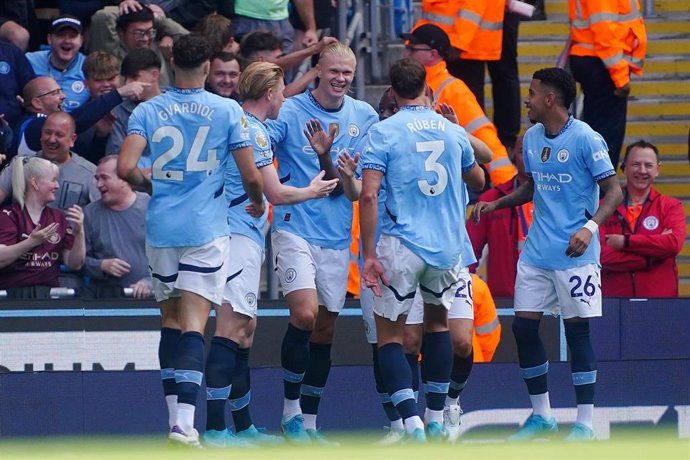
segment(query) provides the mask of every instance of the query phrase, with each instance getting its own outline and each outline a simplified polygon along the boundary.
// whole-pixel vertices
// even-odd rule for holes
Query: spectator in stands
[[[277,64],[287,72],[300,64],[305,58],[319,54],[329,45],[338,42],[335,37],[325,37],[309,47],[284,55],[281,46],[281,39],[272,32],[264,30],[258,30],[245,35],[240,44],[240,60],[243,67],[254,61],[265,61]],[[287,85],[284,93],[286,97],[298,94],[304,91],[317,77],[317,69],[314,67]]]
[[[46,119],[45,116],[62,110],[62,104],[65,96],[59,84],[51,77],[37,77],[29,82],[24,88],[23,97],[25,113],[18,123],[14,127],[14,139],[10,155],[33,155],[41,148],[40,140],[42,127]],[[102,95],[96,99],[88,102],[71,113],[76,124],[76,134],[81,133],[96,123],[126,98],[136,98],[140,96],[147,85],[139,82],[134,82],[123,86],[114,91]]]
[[[58,167],[46,159],[36,158],[16,157],[12,163],[12,178],[14,203],[0,212],[0,289],[7,289],[9,295],[13,296],[13,290],[31,290],[34,296],[39,296],[42,292],[39,286],[47,288],[58,286],[59,265],[62,261],[71,269],[78,270],[83,265],[85,256],[85,246],[83,228],[83,214],[79,205],[73,205],[65,213],[46,206],[55,200],[55,192],[59,188],[58,177]],[[47,296],[48,291],[44,290],[42,296]],[[24,298],[28,295],[17,295]]]
[[[231,98],[239,102],[240,98],[237,91],[237,87],[241,73],[239,61],[233,53],[222,51],[211,56],[211,61],[209,73],[206,84],[206,90],[212,92],[221,96]]]
[[[113,55],[99,50],[88,54],[84,64],[84,72],[86,79],[86,85],[91,95],[92,100],[119,88],[120,84],[120,61]],[[105,147],[116,118],[113,112],[109,112],[88,129],[79,135],[73,150],[81,156],[95,164],[105,155]]]
[[[523,205],[510,208],[503,208],[492,213],[485,215],[478,223],[471,219],[466,220],[466,226],[476,259],[480,259],[485,246],[488,245],[487,271],[487,281],[492,294],[499,297],[513,297],[518,257],[525,243],[532,220],[533,202],[531,201]],[[519,136],[514,151],[514,156],[513,160],[518,173],[508,181],[486,191],[479,196],[478,200],[489,202],[510,194],[528,180],[524,170],[522,146],[522,136]],[[477,268],[477,263],[469,268],[474,272]]]
[[[55,112],[45,118],[40,139],[42,150],[35,155],[56,163],[59,169],[59,189],[57,197],[51,200],[50,206],[66,211],[76,204],[82,207],[89,203],[98,199],[99,195],[94,176],[97,167],[70,150],[76,137],[74,120],[71,115],[64,112]],[[0,174],[0,202],[4,202],[12,193],[12,170],[15,163],[11,163],[9,167],[4,169]]]
[[[600,227],[602,276],[602,292],[604,296],[617,297],[675,297],[679,295],[677,257],[681,250],[686,238],[685,216],[681,202],[675,198],[662,195],[652,187],[660,171],[659,152],[655,145],[641,139],[627,147],[621,168],[625,174],[624,200],[609,219]]]
[[[161,90],[159,80],[161,76],[162,62],[158,54],[149,48],[138,48],[130,52],[123,60],[120,73],[124,78],[125,84],[138,82],[146,84],[146,88],[137,100],[127,100],[114,109],[115,120],[106,147],[106,155],[118,154],[123,141],[127,134],[128,122],[132,112],[140,102],[148,100],[160,94]]]
[[[131,1],[121,4],[119,16],[116,20],[116,28],[112,28],[112,10],[107,8],[96,13],[92,20],[90,51],[98,50],[107,51],[115,55],[122,61],[128,53],[135,49],[142,48],[148,48],[154,51],[161,60],[161,86],[169,86],[173,80],[172,70],[169,64],[170,51],[172,47],[172,38],[188,33],[185,29],[169,19],[159,24],[156,20],[156,16],[150,6],[145,6],[140,9],[126,9],[121,5],[132,3]],[[155,41],[160,28],[161,37],[160,42]]]
[[[84,209],[85,221],[86,261],[84,268],[85,274],[91,278],[89,287],[97,297],[119,297],[123,295],[123,288],[132,288],[134,298],[145,298],[151,295],[151,278],[145,252],[145,216],[149,200],[149,195],[133,191],[130,185],[118,177],[116,173],[117,156],[110,155],[101,159],[96,169],[96,182],[102,198],[90,204]]]
[[[571,73],[579,84],[584,97],[582,112],[582,120],[603,137],[606,142],[613,167],[617,168],[624,139],[627,120],[627,103],[631,88],[631,74],[642,75],[647,45],[647,37],[644,19],[641,14],[638,1],[629,1],[613,2],[597,0],[568,0],[570,27],[569,64]]]
[[[236,54],[239,53],[239,43],[234,40],[232,28],[232,22],[228,18],[217,13],[213,13],[204,17],[197,25],[194,29],[194,31],[205,37],[208,41],[214,54],[224,51]]]
[[[280,48],[286,52],[292,51],[292,45],[294,37],[294,30],[288,18],[288,0],[234,0],[234,9],[232,18],[235,37],[241,40],[246,35],[253,31],[262,30],[271,32],[279,38],[281,42]],[[305,2],[310,0],[298,0],[292,4],[297,8],[302,9]],[[312,36],[313,44],[317,41],[315,34]]]
[[[5,0],[0,3],[0,41],[4,41],[12,44],[18,48],[23,52],[28,49],[30,41],[33,49],[37,48],[40,41],[37,36],[32,38],[29,30],[36,32],[37,23],[34,9],[33,0],[19,1]]]
[[[506,149],[499,139],[496,128],[486,116],[472,93],[462,80],[452,77],[448,71],[444,59],[452,58],[452,51],[449,38],[445,32],[437,26],[432,24],[425,24],[415,28],[410,34],[403,34],[403,38],[407,40],[404,56],[417,60],[425,66],[427,74],[427,82],[432,89],[439,104],[446,103],[453,107],[461,126],[488,145],[493,155],[493,160],[486,165],[493,185],[503,183],[511,179],[516,173],[515,167],[510,161]]]
[[[75,17],[67,15],[62,15],[52,21],[47,38],[50,49],[27,53],[26,56],[37,76],[51,76],[57,81],[65,95],[62,105],[64,111],[70,112],[86,103],[91,98],[85,84],[83,68],[85,57],[80,51],[83,41],[81,22]]]
[[[16,97],[28,82],[35,78],[35,74],[30,64],[22,52],[15,46],[0,40],[0,115],[4,116],[4,120],[12,129],[19,120],[21,113],[21,105]]]

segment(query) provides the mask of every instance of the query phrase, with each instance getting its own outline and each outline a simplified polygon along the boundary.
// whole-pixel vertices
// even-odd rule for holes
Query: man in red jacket
[[[531,201],[523,205],[510,208],[504,208],[485,215],[477,224],[471,219],[466,220],[466,227],[476,258],[480,259],[484,247],[488,244],[489,248],[487,265],[488,285],[493,297],[514,297],[514,290],[518,257],[527,236],[532,219],[533,204]],[[524,170],[522,150],[522,135],[517,140],[514,150],[514,157],[513,161],[517,169],[517,173],[513,178],[486,191],[480,195],[479,201],[491,202],[511,193],[520,185],[527,180]],[[472,272],[476,271],[477,263],[469,267]]]
[[[627,147],[622,167],[627,180],[624,189],[624,200],[606,223],[600,226],[602,277],[602,294],[608,297],[678,297],[678,270],[675,258],[680,252],[686,237],[685,216],[681,202],[674,198],[662,195],[651,187],[659,173],[660,167],[657,146],[640,139]]]

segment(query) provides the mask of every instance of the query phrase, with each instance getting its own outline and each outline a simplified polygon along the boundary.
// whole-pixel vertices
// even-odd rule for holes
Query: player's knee
[[[311,310],[303,309],[299,309],[291,312],[291,321],[293,325],[299,329],[312,331],[314,329],[316,321],[316,312]]]
[[[461,358],[466,358],[472,351],[472,338],[471,334],[468,336],[464,335],[458,336],[453,336],[452,338],[453,354]]]
[[[564,321],[564,325],[566,340],[569,345],[585,340],[589,341],[590,332],[589,325],[589,321],[569,321]]]
[[[403,346],[405,354],[412,354],[416,355],[420,353],[421,349],[421,345],[422,339],[420,334],[411,333],[406,330],[403,341]]]

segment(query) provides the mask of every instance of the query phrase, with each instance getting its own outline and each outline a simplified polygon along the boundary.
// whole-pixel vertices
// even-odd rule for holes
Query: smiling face
[[[64,27],[56,32],[48,35],[48,42],[52,50],[51,59],[52,63],[59,68],[64,68],[68,66],[77,55],[82,45],[83,39],[81,34],[76,30],[69,27]]]
[[[41,130],[41,146],[45,158],[60,164],[65,163],[70,158],[70,150],[74,145],[76,137],[74,129],[74,123],[68,119],[69,115],[65,114],[60,114],[61,116],[52,116],[47,118]]]
[[[210,69],[207,81],[212,92],[223,97],[230,97],[236,91],[240,76],[240,67],[238,61],[234,59],[226,62],[216,58],[211,63]]]
[[[624,166],[624,172],[627,180],[626,187],[640,193],[647,193],[651,187],[656,177],[659,175],[660,167],[657,156],[653,149],[648,147],[641,147],[637,146],[632,148],[626,156]]]
[[[39,176],[30,178],[30,184],[36,195],[40,203],[44,205],[53,202],[56,198],[55,194],[59,188],[58,175],[54,172],[52,168],[46,170],[47,171]]]
[[[97,167],[95,176],[97,186],[101,194],[102,203],[111,208],[124,202],[131,192],[131,189],[128,184],[117,176],[116,169],[117,159],[114,157],[101,161]]]
[[[323,54],[318,65],[318,76],[320,81],[317,89],[321,95],[325,96],[332,101],[341,101],[348,92],[355,75],[356,65],[356,59],[349,56],[345,57],[332,53]]]
[[[110,78],[94,79],[87,77],[86,81],[86,85],[91,95],[92,99],[96,99],[102,95],[119,88],[120,78],[119,73]]]
[[[528,90],[528,96],[524,102],[526,107],[528,110],[527,114],[531,123],[535,123],[542,122],[547,108],[547,100],[548,88],[541,84],[541,80],[533,79]]]

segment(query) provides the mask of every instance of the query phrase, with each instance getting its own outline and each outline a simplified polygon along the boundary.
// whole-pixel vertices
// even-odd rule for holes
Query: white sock
[[[415,430],[419,428],[424,429],[424,424],[419,416],[415,415],[404,420],[404,426],[407,433],[412,434]]]
[[[315,414],[302,414],[302,415],[304,419],[304,428],[307,429],[316,430],[316,421],[317,415]]]
[[[444,407],[448,407],[454,405],[459,405],[459,397],[455,398],[451,398],[448,396],[446,396],[445,400]]]
[[[390,422],[390,427],[391,431],[395,431],[397,432],[404,431],[404,426],[402,418],[398,419]]]
[[[426,407],[425,411],[424,420],[427,426],[430,422],[437,422],[443,424],[443,410],[432,410]]]
[[[288,420],[298,415],[302,414],[299,398],[294,400],[285,398],[284,401],[283,416],[283,420],[287,421]]]
[[[177,414],[177,395],[169,395],[164,397],[165,399],[168,411],[169,417],[168,422],[169,420],[169,424],[170,430],[175,425]]]
[[[185,433],[190,434],[193,432],[194,426],[195,406],[189,404],[183,403],[177,403],[177,412],[176,423]]]
[[[584,425],[590,428],[593,428],[593,414],[594,404],[577,404],[577,417],[576,422]]]
[[[542,416],[544,419],[549,420],[552,416],[551,408],[550,403],[548,391],[544,393],[536,395],[529,395],[530,400],[533,408],[534,414]]]

